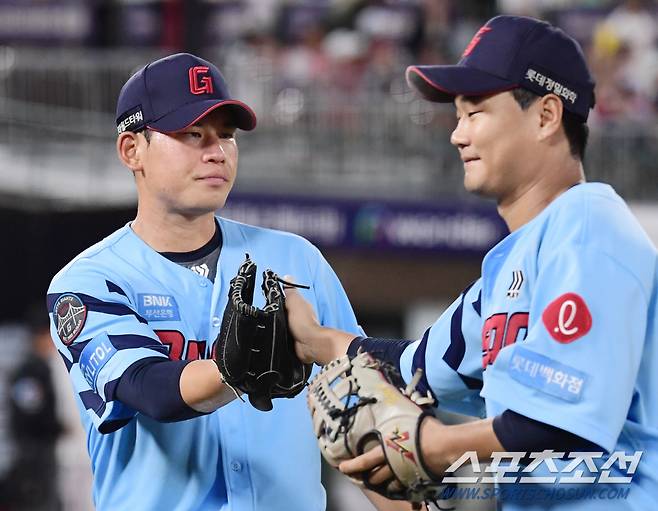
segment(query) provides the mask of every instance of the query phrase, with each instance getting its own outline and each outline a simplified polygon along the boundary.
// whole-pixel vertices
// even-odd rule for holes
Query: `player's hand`
[[[311,304],[303,298],[297,289],[284,284],[283,288],[286,296],[285,302],[288,315],[288,326],[295,340],[295,351],[300,360],[305,363],[315,362],[322,365],[345,354],[350,343],[354,339],[355,335],[335,329],[322,326],[319,322]],[[287,275],[282,279],[288,282],[295,283],[294,277]]]
[[[302,362],[307,363],[316,362],[316,357],[314,351],[314,345],[319,342],[322,335],[323,328],[320,324],[310,303],[304,299],[296,288],[284,285],[284,291],[286,296],[285,303],[288,315],[288,326],[295,340],[295,352]],[[292,276],[286,275],[283,280],[294,283],[295,281]]]
[[[393,477],[392,473],[386,462],[384,452],[381,446],[377,446],[361,455],[349,460],[344,461],[339,464],[339,470],[345,474],[354,476],[369,471],[371,475],[370,480],[373,484],[379,484]]]

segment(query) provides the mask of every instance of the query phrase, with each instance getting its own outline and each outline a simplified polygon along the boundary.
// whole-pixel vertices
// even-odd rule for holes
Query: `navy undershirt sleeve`
[[[493,429],[499,441],[508,452],[538,452],[549,449],[560,452],[572,452],[583,451],[606,452],[603,448],[579,436],[551,425],[526,417],[511,410],[507,410],[493,419]]]
[[[359,348],[369,353],[378,360],[392,364],[396,368],[399,373],[400,369],[400,359],[406,347],[414,341],[377,338],[372,338],[356,337],[350,344],[346,353],[351,357],[355,357]]]
[[[180,391],[180,379],[182,371],[190,361],[173,361],[157,357],[150,357],[139,360],[128,367],[119,380],[115,393],[116,398],[128,406],[160,422],[173,422],[185,420],[200,416],[205,414],[189,407],[182,397]]]

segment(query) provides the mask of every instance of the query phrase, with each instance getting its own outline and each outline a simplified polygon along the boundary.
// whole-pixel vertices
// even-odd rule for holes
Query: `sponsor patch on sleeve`
[[[80,368],[85,379],[92,389],[96,392],[96,383],[98,375],[102,369],[117,351],[106,334],[104,333],[91,340],[83,350],[80,356],[79,363]]]
[[[582,337],[588,333],[592,326],[592,316],[585,302],[582,297],[575,293],[566,293],[557,298],[547,306],[542,315],[543,322],[550,335],[557,341],[564,344],[568,344]]]
[[[508,371],[511,377],[526,386],[531,387],[548,394],[570,402],[576,402],[580,400],[587,381],[587,375],[581,371],[540,354],[536,353],[521,346],[516,345],[510,361]]]
[[[76,339],[83,329],[86,321],[87,313],[87,307],[78,296],[72,293],[64,293],[58,298],[53,307],[53,318],[58,336],[64,344],[68,346]]]
[[[148,321],[176,321],[180,320],[179,309],[174,297],[170,295],[154,294],[138,294],[138,313]]]

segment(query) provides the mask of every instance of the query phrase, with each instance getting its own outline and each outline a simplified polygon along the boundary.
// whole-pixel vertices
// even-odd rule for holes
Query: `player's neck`
[[[571,159],[562,163],[561,166],[547,166],[537,172],[538,179],[522,186],[518,186],[511,196],[499,201],[498,206],[498,212],[505,221],[510,231],[513,232],[529,222],[538,215],[555,199],[574,185],[585,182],[582,162]],[[555,169],[562,169],[558,173]]]
[[[146,243],[157,252],[187,252],[195,250],[201,247],[209,241],[215,233],[214,213],[210,212],[199,216],[190,217],[177,214],[152,214],[139,207],[137,215],[131,226],[132,230]]]

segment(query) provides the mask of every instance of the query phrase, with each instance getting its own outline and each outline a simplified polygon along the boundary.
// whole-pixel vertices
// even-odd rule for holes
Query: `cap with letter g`
[[[406,70],[406,78],[411,87],[415,89],[427,100],[438,102],[451,102],[457,95],[472,96],[483,96],[521,87],[542,96],[551,92],[561,99],[565,109],[586,120],[590,109],[595,105],[594,82],[579,44],[562,30],[543,21],[528,17],[502,15],[493,18],[480,28],[464,51],[457,65],[411,66]]]
[[[256,124],[256,117],[252,109],[242,102],[231,97],[224,79],[218,68],[210,62],[188,53],[180,53],[162,58],[147,65],[132,75],[122,88],[118,98],[116,114],[117,132],[120,134],[126,131],[135,132],[148,128],[165,133],[178,131],[195,123],[212,111],[220,107],[230,109],[234,117],[236,127],[245,130],[252,130]]]

